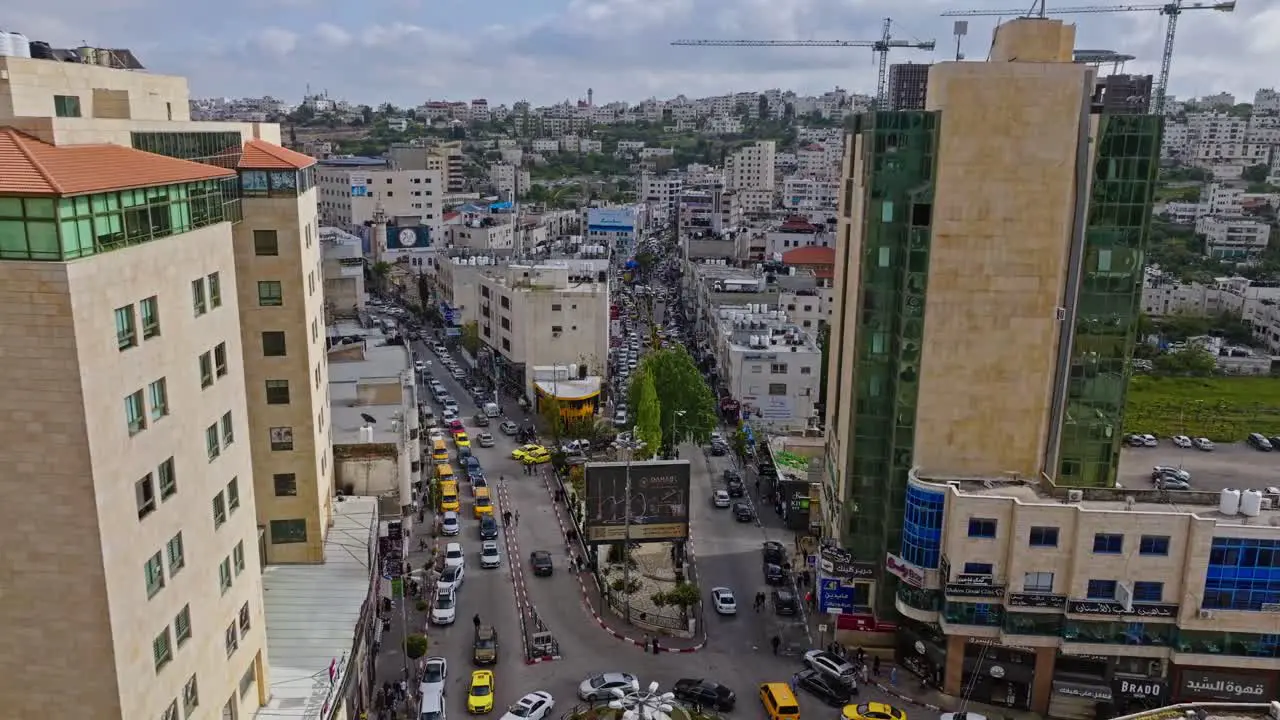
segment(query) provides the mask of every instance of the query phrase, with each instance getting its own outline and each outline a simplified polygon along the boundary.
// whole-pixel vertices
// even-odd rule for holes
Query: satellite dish
[[[364,413],[360,413],[362,419],[368,423],[372,424],[376,424],[377,420],[373,417]]]

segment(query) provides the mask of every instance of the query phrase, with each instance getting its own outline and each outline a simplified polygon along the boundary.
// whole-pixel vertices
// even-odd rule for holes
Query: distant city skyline
[[[872,93],[876,70],[868,49],[778,49],[669,47],[669,41],[682,38],[873,39],[885,14],[893,15],[898,38],[937,39],[936,52],[897,51],[890,62],[932,62],[953,59],[952,19],[938,16],[948,8],[1008,8],[1010,0],[926,0],[911,4],[872,0],[842,7],[815,0],[740,0],[729,10],[714,0],[548,0],[536,3],[497,0],[480,13],[459,0],[382,0],[371,7],[324,0],[227,0],[213,5],[160,3],[156,0],[52,0],[13,7],[6,14],[6,27],[58,46],[131,47],[150,72],[190,77],[193,97],[274,97],[299,100],[307,85],[355,103],[417,105],[429,99],[486,97],[493,105],[525,99],[538,106],[576,99],[594,87],[598,105],[619,99],[634,103],[651,96],[704,96],[771,87],[790,88],[801,94],[817,94],[836,86],[858,93]],[[1227,91],[1240,96],[1275,82],[1271,69],[1280,65],[1280,4],[1243,0],[1235,13],[1195,12],[1182,17],[1169,91],[1178,98]],[[1066,16],[1078,26],[1077,47],[1118,50],[1137,56],[1128,72],[1155,73],[1164,36],[1164,18],[1157,12]],[[984,56],[997,18],[973,18],[962,49],[975,60]]]

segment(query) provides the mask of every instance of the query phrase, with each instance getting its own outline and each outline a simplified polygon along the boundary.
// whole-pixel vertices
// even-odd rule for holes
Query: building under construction
[[[905,110],[924,110],[930,64],[924,63],[901,63],[890,65],[888,80],[889,109],[894,111]]]
[[[1153,85],[1153,75],[1110,74],[1096,79],[1092,102],[1092,112],[1110,114],[1147,114],[1151,108]]]

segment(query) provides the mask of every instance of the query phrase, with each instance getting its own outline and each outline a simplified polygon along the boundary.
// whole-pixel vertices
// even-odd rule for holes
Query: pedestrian
[[[891,686],[896,686],[897,682],[897,670],[896,666],[891,668],[889,674],[889,682]]]
[[[873,659],[872,668],[872,673],[877,679],[880,675],[880,670],[881,662],[879,656],[875,656]]]
[[[401,679],[398,684],[400,700],[402,700],[406,697],[407,693],[407,688],[405,680]]]
[[[865,652],[863,648],[859,646],[855,651],[855,657],[858,663],[865,663]]]
[[[865,684],[869,683],[869,669],[865,663],[860,666],[860,671],[861,681]]]
[[[518,527],[520,518],[520,514],[518,510],[518,508],[514,513],[514,522],[517,527]]]
[[[779,648],[781,644],[781,638],[775,634],[770,641],[772,648],[773,653],[776,657],[779,653]]]
[[[481,619],[478,613],[473,616],[473,624],[477,630],[481,626]]]
[[[659,639],[655,636],[652,641],[652,651],[654,655],[658,655],[660,652]]]

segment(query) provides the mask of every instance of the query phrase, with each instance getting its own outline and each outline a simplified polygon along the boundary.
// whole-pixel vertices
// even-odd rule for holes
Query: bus
[[[442,481],[440,484],[440,510],[457,512],[460,508],[460,501],[458,487],[457,483],[453,481]]]
[[[494,512],[494,507],[487,487],[474,489],[474,517],[479,518],[486,514],[492,515]]]

